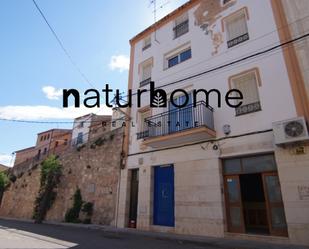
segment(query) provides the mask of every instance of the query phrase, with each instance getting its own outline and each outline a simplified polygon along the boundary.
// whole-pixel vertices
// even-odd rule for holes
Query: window
[[[143,48],[142,49],[143,51],[149,48],[150,46],[151,48],[151,37],[149,36],[147,37],[143,40]]]
[[[139,133],[137,135],[137,139],[141,139],[147,137],[148,135],[148,126],[147,122],[145,122],[147,118],[149,118],[151,116],[151,112],[150,109],[147,109],[147,110],[139,112]]]
[[[48,140],[50,138],[50,134],[48,134],[47,137]]]
[[[77,138],[77,142],[76,143],[78,144],[82,144],[83,142],[83,132],[79,132]]]
[[[247,23],[247,16],[246,9],[242,9],[226,19],[225,22],[226,29],[227,35],[227,42],[228,48],[230,48],[243,42],[250,39],[249,38]]]
[[[41,136],[40,141],[43,141],[43,136]]]
[[[141,69],[140,77],[141,79],[140,83],[140,87],[144,86],[150,83],[151,79],[152,68],[153,64],[153,59],[151,58],[149,59],[148,59],[140,65]]]
[[[58,147],[59,143],[57,140],[55,143],[55,147]]]
[[[177,65],[179,63],[179,59],[178,55],[174,57],[173,57],[168,60],[168,67],[171,67]]]
[[[258,74],[258,70],[254,69],[239,76],[233,77],[231,79],[233,87],[241,91],[243,95],[242,105],[240,107],[236,108],[236,116],[254,112],[261,110],[261,108],[258,90],[258,81],[259,79]],[[238,104],[240,100],[235,100],[238,101],[234,104]]]
[[[43,152],[44,156],[47,152],[47,148],[44,148]]]
[[[145,80],[151,78],[151,70],[152,66],[151,64],[147,64],[143,66],[142,73],[142,80]]]
[[[185,107],[178,108],[180,107],[175,106],[171,103],[169,103],[169,133],[173,133],[174,132],[183,130],[188,129],[193,127],[193,114],[192,97],[192,93],[191,93],[189,94],[188,95],[188,101]],[[182,95],[175,98],[174,99],[174,103],[179,106],[185,104],[186,99],[186,95]]]
[[[178,64],[191,58],[192,54],[191,53],[191,48],[189,48],[177,54],[172,56],[167,59],[167,64],[168,68],[172,67]]]
[[[81,122],[80,123],[80,128],[84,127],[84,121],[83,121]]]
[[[188,13],[185,13],[185,14],[175,19],[175,25],[173,29],[174,31],[174,38],[177,38],[186,33],[189,31],[189,24]]]
[[[223,0],[222,3],[224,5],[232,1],[230,0]]]

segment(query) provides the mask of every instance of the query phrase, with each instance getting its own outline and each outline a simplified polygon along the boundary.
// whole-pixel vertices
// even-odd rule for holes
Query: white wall
[[[157,86],[163,85],[226,63],[279,44],[279,38],[277,34],[270,1],[253,1],[237,0],[235,5],[221,13],[222,18],[246,6],[249,13],[248,27],[250,40],[228,49],[224,33],[224,40],[217,55],[212,56],[213,47],[210,35],[206,35],[202,29],[194,24],[195,18],[193,13],[197,6],[189,11],[189,33],[173,40],[173,20],[155,32],[159,43],[155,41],[152,33],[152,46],[148,49],[142,52],[143,40],[137,43],[135,49],[133,75],[133,93],[139,88],[138,64],[153,56],[154,62],[152,77]],[[215,88],[221,91],[223,102],[225,93],[229,90],[228,85],[228,77],[246,70],[257,67],[260,71],[262,84],[259,90],[262,111],[235,117],[235,110],[223,103],[222,108],[216,108],[216,98],[211,99],[210,104],[215,107],[214,118],[216,132],[218,137],[223,136],[222,128],[223,124],[231,124],[232,136],[252,131],[271,129],[271,122],[296,117],[296,112],[286,69],[281,49],[263,56],[196,78],[164,88],[168,93],[177,88],[182,88],[187,90],[204,88],[209,90]],[[191,43],[192,58],[171,68],[163,70],[164,54],[187,42]],[[131,139],[130,153],[139,152],[141,140],[137,141],[135,136],[138,131],[137,107],[134,105],[131,114],[136,127],[131,127],[130,141]],[[144,98],[141,104],[149,106],[149,94],[143,94]],[[221,32],[221,19],[218,19],[214,30]],[[165,111],[160,108],[152,108],[153,114]],[[135,96],[132,103],[136,104]]]
[[[86,116],[75,119],[74,121],[72,133],[72,143],[76,143],[77,138],[79,133],[82,132],[83,134],[83,143],[87,142],[89,137],[89,126],[90,128],[92,118],[89,118],[89,115],[86,115]],[[80,123],[83,122],[84,122],[83,127],[80,127]]]

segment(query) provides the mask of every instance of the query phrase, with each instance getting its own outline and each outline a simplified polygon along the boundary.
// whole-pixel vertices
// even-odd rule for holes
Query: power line
[[[91,87],[95,88],[91,83],[84,73],[81,70],[68,51],[65,47],[63,43],[57,34],[54,29],[48,21],[46,17],[41,9],[35,0],[32,0],[36,8],[44,20],[50,30],[60,46],[63,51],[73,66],[81,76]]]
[[[309,33],[307,33],[301,36],[285,42],[266,49],[264,50],[241,58],[228,63],[223,64],[196,74],[171,82],[161,85],[160,88],[176,84],[207,74],[212,73],[212,72],[226,68],[248,60],[268,53],[274,51],[279,48],[284,47],[293,43],[304,39],[308,37]],[[131,94],[131,96],[137,95],[139,93],[137,92]],[[125,98],[129,96],[129,95],[125,96],[123,97]],[[155,87],[158,88],[160,87]]]
[[[247,61],[254,58],[268,53],[276,50],[280,48],[302,40],[308,37],[309,33],[306,33],[306,34],[275,46],[271,47],[259,52],[246,56],[228,63],[207,70],[181,79],[175,80],[177,81],[170,82],[159,87],[161,88],[172,85],[180,83],[184,81],[199,77],[203,75],[211,73],[219,70],[224,69],[230,66],[238,64],[242,62]],[[72,122],[42,121],[25,120],[11,119],[5,119],[1,118],[0,121],[16,122],[25,123],[35,123],[44,124],[48,123],[52,124],[69,123],[74,123],[71,121]],[[133,93],[132,92],[132,96],[137,94],[137,92]],[[129,96],[129,95],[125,96],[123,97],[125,98]]]

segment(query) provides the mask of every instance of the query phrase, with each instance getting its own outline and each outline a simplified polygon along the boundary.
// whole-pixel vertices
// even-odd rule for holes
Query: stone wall
[[[64,221],[65,212],[72,206],[72,198],[77,188],[80,188],[83,200],[86,202],[94,202],[94,210],[92,218],[92,223],[108,225],[114,225],[116,213],[119,174],[122,146],[123,132],[121,128],[97,137],[78,150],[74,149],[60,156],[60,161],[63,167],[63,175],[57,190],[57,197],[52,207],[48,213],[46,219],[54,221]],[[40,173],[40,167],[38,166],[18,175],[17,180],[11,184],[7,191],[5,191],[0,208],[0,216],[31,219],[32,218],[34,202],[39,189]]]

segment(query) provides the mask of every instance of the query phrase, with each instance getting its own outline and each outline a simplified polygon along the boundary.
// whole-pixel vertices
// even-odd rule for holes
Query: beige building
[[[16,151],[15,152],[15,157],[14,166],[18,165],[22,165],[27,162],[35,160],[39,160],[46,157],[51,154],[59,154],[68,149],[71,139],[72,134],[72,130],[68,129],[51,129],[37,134],[37,140],[35,146]]]
[[[299,37],[306,30],[303,22],[307,6],[304,1],[272,0],[259,1],[237,0],[191,0],[131,39],[131,56],[128,88],[135,92],[139,89],[145,90],[141,96],[141,106],[137,106],[137,95],[132,96],[132,107],[126,112],[131,119],[126,129],[125,144],[127,159],[121,174],[117,227],[134,227],[138,229],[205,236],[249,238],[295,244],[309,244],[309,138],[308,134],[309,104],[306,93],[308,70],[306,51],[307,37]],[[224,102],[219,105],[215,94],[195,93],[199,89],[217,89],[223,96],[231,89],[239,89],[243,96],[241,105],[233,108]],[[155,86],[166,91],[167,104],[159,107],[150,107],[154,100],[149,93],[151,81],[155,81]],[[230,102],[236,105],[240,103],[236,99]]]

